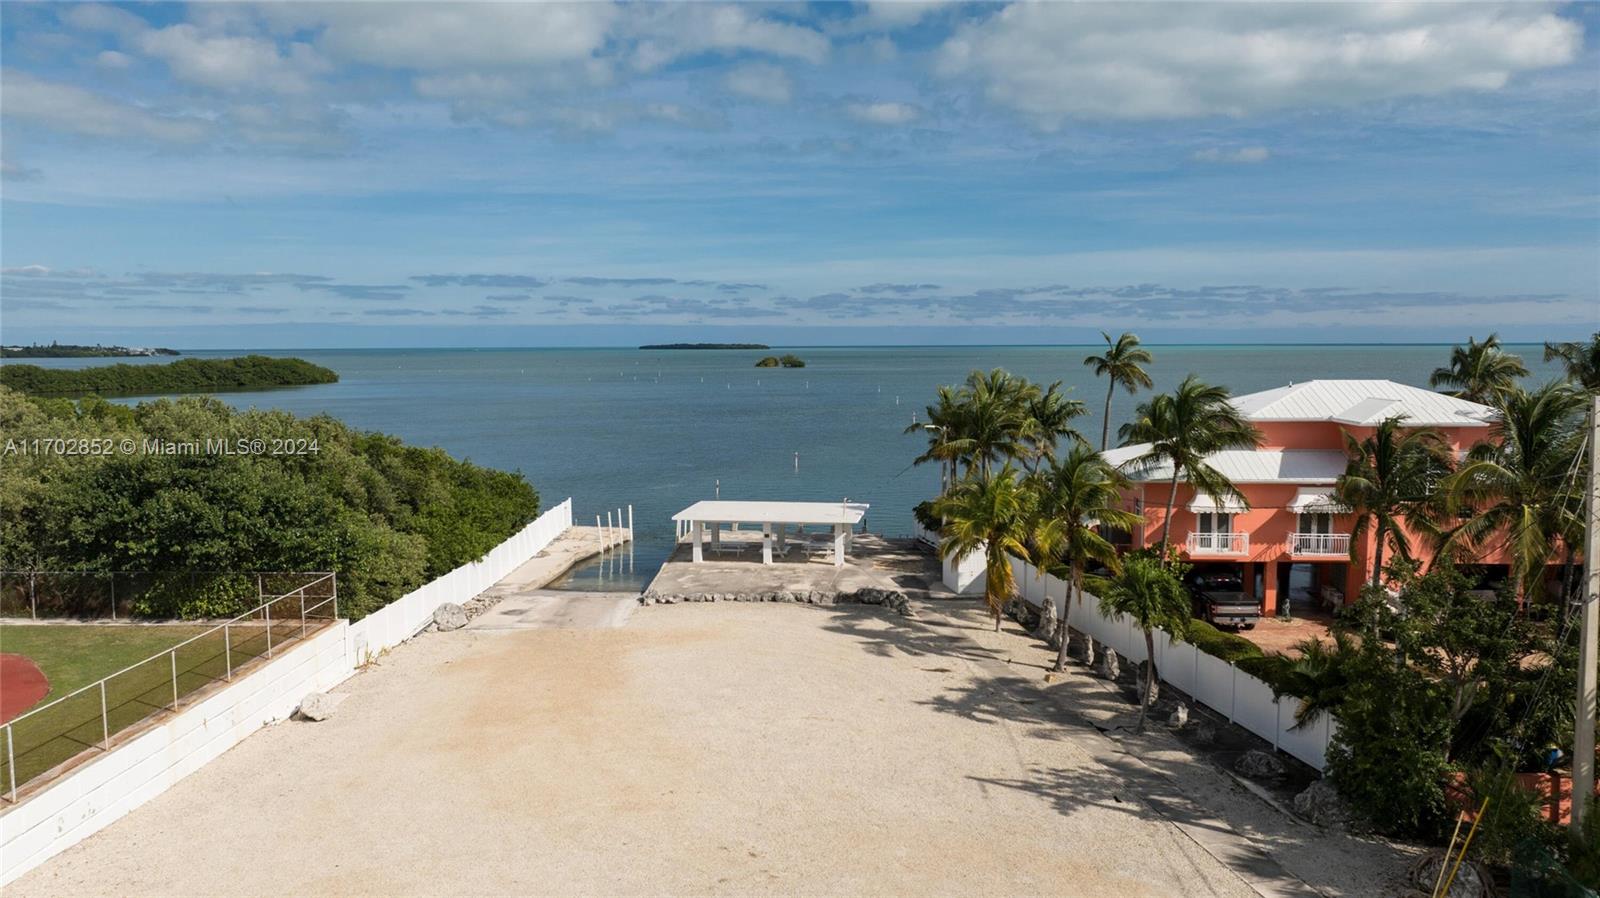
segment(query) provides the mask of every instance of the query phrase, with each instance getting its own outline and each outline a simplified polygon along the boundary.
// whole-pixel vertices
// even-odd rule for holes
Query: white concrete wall
[[[1162,679],[1285,752],[1320,771],[1325,771],[1327,750],[1338,724],[1331,714],[1321,714],[1304,729],[1293,729],[1299,700],[1288,696],[1279,701],[1265,682],[1186,643],[1175,643],[1165,631],[1157,631],[1154,635],[1156,660]],[[1142,633],[1123,615],[1101,616],[1097,597],[1085,591],[1080,602],[1075,602],[1070,614],[1070,625],[1135,662],[1143,661],[1147,655]],[[1039,576],[1038,572],[1017,559],[1012,560],[1020,592],[1031,603],[1039,607],[1048,597],[1060,614],[1064,606],[1065,583],[1052,575]]]
[[[421,587],[353,625],[342,619],[304,642],[296,642],[261,667],[104,754],[97,755],[32,796],[0,813],[0,887],[136,808],[264,726],[289,717],[308,692],[328,690],[351,676],[369,655],[408,639],[426,626],[434,609],[444,602],[465,602],[521,565],[572,525],[570,498],[491,551],[480,561],[469,563]]]
[[[986,586],[985,558],[983,552],[974,552],[960,558],[941,558],[942,580],[945,586],[958,594],[967,595],[982,595]],[[940,538],[936,532],[927,530],[918,523],[914,523],[914,537],[933,547],[935,552],[939,552]]]

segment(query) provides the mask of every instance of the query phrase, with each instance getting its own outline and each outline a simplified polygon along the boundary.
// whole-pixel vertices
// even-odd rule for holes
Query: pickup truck
[[[1261,615],[1259,601],[1245,594],[1240,575],[1224,572],[1192,571],[1186,579],[1189,592],[1195,604],[1195,613],[1213,625],[1252,629]]]

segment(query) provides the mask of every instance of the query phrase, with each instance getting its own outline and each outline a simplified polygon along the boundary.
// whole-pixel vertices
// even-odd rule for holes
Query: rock
[[[1038,621],[1032,632],[1035,637],[1043,640],[1053,648],[1059,647],[1058,632],[1058,619],[1053,602],[1047,598],[1042,604],[1039,610]]]
[[[1444,893],[1443,898],[1492,898],[1495,894],[1490,877],[1484,868],[1475,861],[1470,860],[1462,863],[1457,871],[1449,889]],[[1454,865],[1454,858],[1447,858],[1442,850],[1433,850],[1422,856],[1412,865],[1407,874],[1408,884],[1431,895],[1439,879],[1441,866],[1447,864]]]
[[[1158,679],[1150,683],[1149,692],[1147,699],[1149,706],[1154,706],[1159,700],[1162,682]],[[1149,661],[1143,661],[1138,664],[1138,683],[1142,694],[1149,672]]]
[[[1204,721],[1196,721],[1186,729],[1190,740],[1197,746],[1204,746],[1212,744],[1216,738],[1216,730],[1212,725]]]
[[[1100,650],[1100,644],[1086,634],[1074,632],[1075,636],[1079,641],[1081,659],[1086,666],[1093,668]]]
[[[1323,779],[1314,782],[1294,798],[1293,805],[1296,814],[1310,822],[1320,826],[1343,826],[1349,822],[1350,814],[1347,806],[1334,787],[1327,780]]]
[[[448,631],[460,629],[468,623],[468,618],[465,611],[460,604],[452,603],[444,603],[435,609],[432,616],[433,622],[440,631]]]
[[[1245,776],[1257,779],[1272,779],[1282,776],[1285,772],[1284,763],[1272,753],[1256,749],[1251,749],[1243,754],[1235,763],[1235,770]]]
[[[1116,681],[1120,675],[1120,667],[1118,655],[1112,651],[1107,651],[1100,657],[1099,672],[1102,677],[1109,680]]]
[[[313,692],[307,694],[302,700],[298,709],[299,716],[305,720],[314,721],[322,721],[331,716],[346,696],[342,694],[337,695],[319,692]]]
[[[1187,725],[1189,720],[1189,713],[1187,705],[1181,702],[1176,705],[1168,720],[1168,725],[1174,728],[1181,728]]]

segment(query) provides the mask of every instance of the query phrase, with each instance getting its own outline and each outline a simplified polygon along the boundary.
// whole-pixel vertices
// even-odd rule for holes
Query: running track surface
[[[0,653],[0,723],[12,720],[26,711],[43,698],[49,691],[49,683],[42,671],[31,659],[18,654]]]

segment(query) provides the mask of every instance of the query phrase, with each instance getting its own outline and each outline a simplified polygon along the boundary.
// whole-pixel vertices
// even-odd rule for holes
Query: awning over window
[[[1195,513],[1218,513],[1237,514],[1244,513],[1247,509],[1245,503],[1238,497],[1225,497],[1219,502],[1211,497],[1200,493],[1188,506],[1188,510]]]
[[[1341,505],[1334,499],[1332,487],[1301,487],[1289,506],[1290,510],[1303,513],[1347,513],[1348,509]]]

